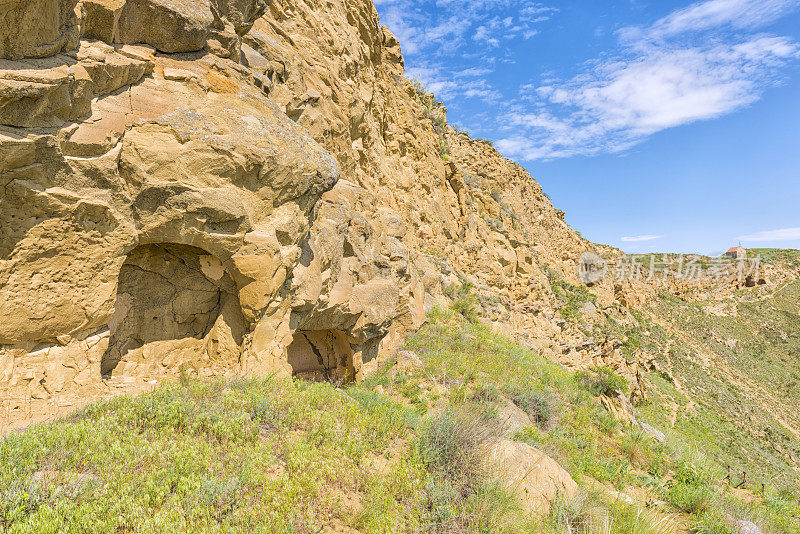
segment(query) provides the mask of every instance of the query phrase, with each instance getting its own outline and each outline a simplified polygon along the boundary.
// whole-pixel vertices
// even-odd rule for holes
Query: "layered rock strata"
[[[405,333],[420,326],[429,307],[445,303],[445,289],[469,280],[480,296],[481,314],[528,346],[557,357],[566,336],[543,264],[577,283],[577,260],[585,248],[603,252],[573,232],[527,172],[486,145],[446,126],[446,109],[406,79],[398,40],[380,23],[371,0],[350,2],[234,0],[85,0],[78,2],[36,2],[37,16],[24,19],[35,39],[6,26],[0,66],[0,311],[0,393],[10,420],[32,412],[31,398],[52,412],[91,400],[93,395],[134,389],[181,373],[248,375],[276,372],[329,380],[348,380],[360,375],[364,363],[395,349]],[[615,297],[610,286],[597,285],[601,306],[611,306]],[[10,21],[25,11],[23,3],[3,2]]]

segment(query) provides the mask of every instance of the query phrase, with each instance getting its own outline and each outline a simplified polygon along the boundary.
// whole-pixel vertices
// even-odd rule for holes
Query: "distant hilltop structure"
[[[728,257],[736,259],[747,259],[747,253],[746,249],[740,246],[736,246],[729,249],[725,254]]]

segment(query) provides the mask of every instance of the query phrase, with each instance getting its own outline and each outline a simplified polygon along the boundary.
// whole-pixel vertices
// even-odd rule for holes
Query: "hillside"
[[[582,239],[524,168],[448,124],[446,107],[417,82],[406,78],[399,41],[380,23],[372,0],[197,0],[38,0],[0,3],[0,315],[0,480],[0,529],[11,532],[461,532],[758,532],[800,532],[800,418],[797,411],[800,268],[797,251],[753,250],[765,260],[759,276],[737,277],[735,270],[712,278],[627,279],[616,275],[631,261],[618,250]],[[662,261],[708,274],[719,265],[711,258],[662,255]],[[586,280],[587,269],[601,269],[605,276]]]
[[[699,397],[681,395],[655,379],[654,401],[636,411],[668,433],[665,444],[611,416],[597,400],[620,385],[611,375],[573,374],[452,311],[433,311],[427,324],[408,340],[396,359],[367,380],[345,387],[277,377],[252,380],[181,380],[137,398],[123,397],[90,406],[66,419],[10,435],[0,443],[2,494],[0,525],[9,532],[463,532],[614,532],[618,533],[733,532],[737,521],[752,521],[768,532],[797,532],[800,506],[794,486],[768,484],[763,493],[756,479],[740,490],[738,470],[730,481],[713,445],[719,428],[710,425],[704,407],[695,408],[696,414],[680,413],[672,430],[661,420],[662,396],[670,393],[683,406]],[[484,467],[484,455],[505,460],[500,471]],[[570,474],[559,470],[540,450],[554,457]],[[515,478],[520,465],[528,478]]]

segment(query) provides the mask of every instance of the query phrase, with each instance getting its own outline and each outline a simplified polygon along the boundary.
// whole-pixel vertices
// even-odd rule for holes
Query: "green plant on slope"
[[[625,504],[619,500],[608,503],[612,527],[611,532],[618,534],[673,534],[678,530],[679,522],[676,514],[659,514],[657,510],[644,510],[637,506]]]
[[[589,291],[586,287],[580,286],[575,286],[562,279],[563,275],[557,271],[550,269],[545,263],[542,267],[547,276],[554,295],[561,305],[559,310],[565,319],[580,319],[580,309],[588,302],[596,302],[596,296]]]
[[[372,532],[420,529],[421,490],[428,476],[422,463],[410,449],[402,447],[383,473],[374,472],[365,458],[382,455],[391,443],[409,442],[415,421],[410,411],[385,398],[377,399],[357,387],[340,391],[327,384],[308,384],[278,378],[260,381],[189,381],[184,385],[169,385],[135,399],[124,397],[93,405],[69,420],[36,426],[0,439],[0,531],[17,533],[74,532],[313,532],[334,520]],[[355,495],[372,506],[361,510],[342,506],[341,492]]]
[[[477,320],[478,298],[473,292],[473,284],[464,279],[460,285],[455,284],[448,286],[445,290],[445,295],[454,299],[451,306],[453,310],[461,315],[468,320],[473,321]]]
[[[419,447],[421,458],[430,471],[458,486],[459,491],[465,495],[473,491],[478,484],[481,458],[479,449],[491,435],[491,426],[484,414],[475,406],[461,405],[463,406],[448,406],[438,415],[430,419],[423,425],[419,440]]]
[[[508,395],[514,404],[526,412],[537,425],[541,428],[547,427],[556,416],[557,404],[553,396],[548,392],[532,388],[520,388],[518,387],[509,389]]]
[[[700,446],[681,449],[671,439],[663,446],[611,418],[590,391],[591,375],[579,376],[454,311],[434,309],[426,324],[405,343],[421,358],[425,371],[390,376],[387,372],[345,388],[286,379],[186,381],[135,399],[122,398],[92,406],[69,420],[36,427],[0,440],[0,532],[318,532],[327,525],[367,532],[550,532],[663,533],[670,516],[592,499],[582,505],[557,503],[548,523],[532,525],[522,514],[512,493],[482,478],[476,466],[483,437],[495,426],[489,407],[506,395],[535,418],[551,413],[548,424],[530,427],[515,437],[551,454],[584,488],[595,486],[595,480],[623,491],[629,485],[653,487],[661,498],[688,515],[685,526],[695,532],[730,533],[725,513],[763,523],[766,532],[794,534],[800,514],[800,500],[791,487],[783,491],[767,486],[762,503],[758,491],[752,503],[736,503],[733,495],[721,492],[715,439],[722,427],[712,427],[704,406],[695,406],[692,417],[678,417],[673,432],[692,436]],[[653,373],[653,404],[642,413],[654,424],[668,416],[668,410],[655,411],[662,396],[670,395],[679,407],[687,407],[688,398]],[[617,391],[613,376],[595,370],[599,383],[594,392]],[[432,383],[446,399],[425,400]],[[413,400],[410,408],[391,399]],[[451,288],[455,298],[463,284]],[[389,396],[373,389],[380,384]],[[696,451],[710,451],[711,460]]]
[[[582,380],[586,385],[591,394],[595,396],[606,395],[612,395],[617,392],[628,393],[629,389],[628,381],[623,377],[619,376],[613,370],[606,366],[597,366],[589,369],[589,373],[583,372],[577,374],[578,379]]]
[[[447,132],[447,123],[444,105],[430,92],[429,92],[419,80],[413,79],[411,83],[417,98],[423,108],[423,112],[425,116],[431,123],[434,132],[437,136],[439,147],[439,155],[443,160],[448,160],[451,153],[451,150],[446,136]]]
[[[502,532],[517,533],[525,521],[518,503],[510,492],[495,482],[484,480],[481,475],[482,451],[495,426],[486,405],[465,402],[457,404],[450,404],[422,424],[417,443],[419,455],[430,474],[425,486],[427,501],[425,517],[428,531],[437,532],[465,531],[487,533]]]
[[[549,513],[543,522],[545,527],[551,529],[555,532],[578,532],[587,534],[592,525],[591,517],[592,509],[588,506],[586,497],[582,495],[572,499],[567,499],[563,494],[556,494],[555,498],[551,503]]]

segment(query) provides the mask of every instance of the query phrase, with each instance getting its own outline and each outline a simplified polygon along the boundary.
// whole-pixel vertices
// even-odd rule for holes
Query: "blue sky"
[[[398,37],[403,47],[408,77],[419,79],[448,106],[450,123],[467,129],[473,136],[491,139],[504,155],[523,164],[540,183],[559,209],[567,211],[567,221],[587,238],[634,252],[660,251],[718,253],[741,241],[744,246],[800,247],[800,0],[707,0],[694,3],[668,0],[584,0],[541,2],[514,0],[375,0],[381,19]]]

